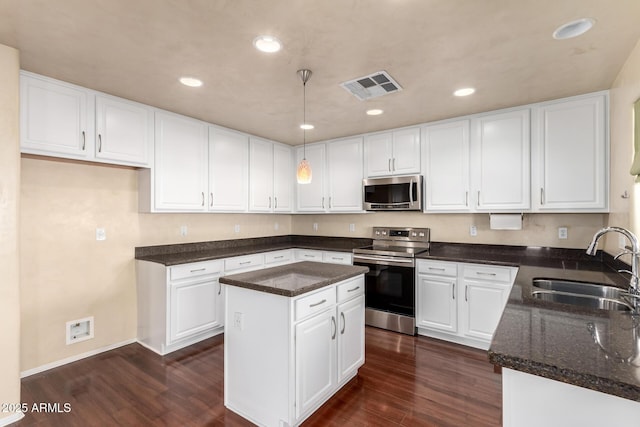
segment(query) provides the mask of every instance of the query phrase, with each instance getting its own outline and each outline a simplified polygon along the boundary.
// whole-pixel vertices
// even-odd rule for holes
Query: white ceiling
[[[302,143],[302,84],[295,71],[308,67],[314,72],[307,85],[307,118],[316,128],[306,133],[308,142],[403,126],[594,91],[608,89],[640,36],[640,0],[0,0],[0,43],[19,48],[24,69],[289,144]],[[404,89],[400,92],[362,102],[339,86],[341,82],[385,69]],[[596,27],[581,37],[557,42],[550,35],[559,25],[583,17],[596,18]],[[285,44],[281,52],[269,55],[255,50],[251,42],[259,34],[275,35]],[[176,79],[185,74],[203,79],[204,86],[197,89],[181,86]],[[452,90],[470,85],[478,89],[470,98],[454,98]],[[365,116],[365,110],[376,107],[386,111],[381,117]]]

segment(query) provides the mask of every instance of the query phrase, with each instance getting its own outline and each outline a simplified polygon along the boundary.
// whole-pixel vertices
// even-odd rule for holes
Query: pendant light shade
[[[303,124],[301,127],[303,130],[303,158],[298,166],[296,175],[298,184],[306,184],[311,183],[312,177],[312,172],[311,167],[306,159],[306,129],[309,127],[306,121],[306,84],[312,73],[309,69],[302,69],[297,71],[298,75],[303,83]]]

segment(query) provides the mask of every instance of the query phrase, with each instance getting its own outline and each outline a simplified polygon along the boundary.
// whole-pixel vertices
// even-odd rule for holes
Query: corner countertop
[[[176,244],[140,247],[135,248],[135,259],[157,263],[168,266],[233,257],[258,253],[294,248],[331,251],[350,252],[355,248],[371,245],[372,239],[293,235],[258,238],[237,239],[183,244]]]
[[[221,277],[220,282],[224,284],[290,297],[295,297],[365,273],[369,271],[368,267],[313,262],[306,261]]]

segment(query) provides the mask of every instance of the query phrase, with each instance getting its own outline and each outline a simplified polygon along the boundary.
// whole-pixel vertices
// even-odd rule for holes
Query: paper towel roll
[[[522,214],[490,214],[490,229],[497,230],[522,230]]]

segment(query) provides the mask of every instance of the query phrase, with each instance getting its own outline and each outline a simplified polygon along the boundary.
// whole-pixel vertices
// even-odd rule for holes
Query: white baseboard
[[[136,338],[128,340],[80,354],[56,361],[34,368],[23,371],[20,373],[20,377],[23,378],[42,372],[77,361],[89,357],[108,351],[130,344],[137,342]],[[0,419],[0,427],[4,424],[1,422],[5,419]]]
[[[9,425],[18,421],[24,417],[24,413],[22,412],[17,412],[13,414],[3,418],[0,418],[0,427],[3,427]]]

